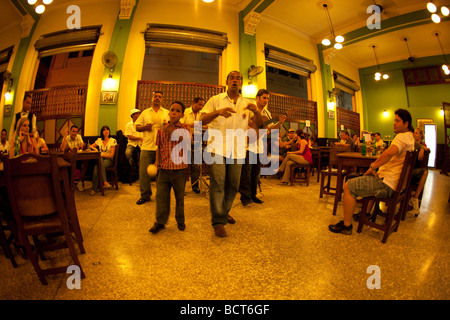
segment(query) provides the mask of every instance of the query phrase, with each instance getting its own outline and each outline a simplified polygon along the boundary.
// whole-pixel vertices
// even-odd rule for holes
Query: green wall
[[[413,122],[413,128],[417,126],[417,120],[422,118],[431,119],[437,124],[437,135],[438,143],[442,144],[445,142],[444,125],[443,116],[439,114],[442,107],[442,102],[450,102],[450,83],[434,85],[428,85],[409,87],[405,86],[403,75],[403,69],[437,65],[443,64],[443,56],[437,56],[417,59],[413,64],[406,60],[380,65],[381,72],[389,73],[390,78],[386,80],[375,81],[374,74],[377,70],[376,66],[360,69],[361,89],[365,116],[364,121],[364,129],[373,132],[380,132],[383,138],[386,135],[394,136],[393,125],[394,111],[399,108],[407,109],[411,113]],[[384,109],[389,112],[387,117],[383,116]]]

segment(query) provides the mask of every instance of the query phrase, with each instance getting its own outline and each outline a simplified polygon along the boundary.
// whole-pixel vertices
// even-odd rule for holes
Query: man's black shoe
[[[184,231],[186,227],[185,224],[186,223],[178,223],[177,226],[180,231]]]
[[[241,198],[241,202],[243,206],[245,206],[251,203],[253,201],[249,198]]]
[[[344,221],[340,221],[338,224],[334,225],[329,225],[329,230],[332,232],[337,233],[341,233],[347,235],[351,235],[352,233],[352,225],[348,226],[346,226],[344,225]]]
[[[150,232],[154,234],[155,234],[161,230],[166,228],[165,227],[163,224],[156,223],[155,221],[155,223],[151,229],[148,231]]]
[[[151,201],[143,198],[141,198],[135,203],[138,205],[144,204],[145,202],[149,201]]]
[[[197,188],[192,188],[193,192],[197,194],[201,193],[200,192],[200,190],[197,186]]]
[[[258,199],[260,198],[254,197],[252,199],[253,202],[259,204],[261,204],[265,201]]]

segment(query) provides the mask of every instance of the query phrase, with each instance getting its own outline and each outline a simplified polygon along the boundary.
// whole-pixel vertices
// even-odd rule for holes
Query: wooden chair
[[[118,189],[118,174],[117,169],[118,161],[119,149],[119,145],[118,143],[115,147],[114,162],[113,166],[105,169],[107,175],[109,171],[111,174],[111,186],[112,184],[117,191]]]
[[[56,155],[46,156],[41,156],[27,153],[5,162],[5,175],[9,200],[17,227],[18,242],[25,247],[26,255],[30,260],[42,284],[47,285],[46,275],[66,273],[68,266],[74,264],[81,267],[73,242],[68,220],[68,215],[64,203],[59,176],[59,169]],[[45,260],[44,251],[51,251],[68,247],[72,261],[65,266],[42,268],[38,260]],[[65,242],[60,246],[47,247],[38,239],[38,235],[54,235],[62,232]],[[30,236],[33,240],[33,247],[30,242]],[[84,274],[81,269],[81,277],[84,278]]]
[[[330,195],[335,196],[336,192],[337,186],[333,187],[331,185],[331,177],[335,177],[337,179],[338,174],[337,167],[338,161],[337,154],[346,152],[350,152],[350,146],[338,145],[332,145],[330,149],[329,161],[328,168],[321,171],[320,199],[325,195]],[[347,171],[343,170],[342,174],[344,179],[345,178]],[[325,179],[327,179],[327,182],[325,186]]]
[[[417,190],[418,184],[412,183],[409,186],[407,197],[408,199],[406,206],[406,208],[403,213],[401,220],[404,221],[406,218],[406,213],[411,210],[413,209],[409,203],[409,201],[412,195],[412,192],[416,192]],[[430,149],[424,151],[424,155],[418,166],[414,166],[417,168],[422,168],[427,169],[428,167],[428,163],[430,151]],[[419,196],[419,209],[420,207],[422,198],[423,190]],[[416,162],[419,161],[417,158]]]
[[[397,231],[403,213],[406,209],[409,199],[407,196],[412,173],[417,156],[417,151],[408,151],[406,154],[403,166],[396,189],[392,197],[386,198],[366,197],[362,199],[362,209],[357,232],[361,233],[363,226],[368,225],[384,232],[382,243],[385,243],[389,235],[393,231]],[[370,201],[379,202],[377,201],[385,202],[387,207],[387,212],[385,213],[379,211],[374,213],[369,217],[366,216],[367,209]],[[377,214],[385,218],[384,223],[376,223]]]
[[[311,169],[312,168],[311,164],[295,164],[291,166],[290,179],[290,183],[291,187],[295,182],[303,183],[306,183],[307,186],[309,186],[309,180]],[[295,169],[300,169],[298,168],[303,168],[306,170],[304,179],[301,177],[301,173],[300,172],[297,174],[295,173]],[[298,177],[295,176],[298,175]]]
[[[5,230],[9,229],[9,227],[3,224],[1,217],[1,211],[0,213],[0,246],[1,246],[6,258],[10,260],[14,268],[17,268],[17,264],[16,262],[9,243],[9,239],[6,237]]]

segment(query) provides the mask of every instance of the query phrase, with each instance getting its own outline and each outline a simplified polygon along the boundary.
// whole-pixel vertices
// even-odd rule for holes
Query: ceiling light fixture
[[[434,1],[430,0],[427,4],[427,8],[430,13],[432,13],[431,18],[434,23],[440,23],[441,19],[441,18],[438,13],[439,13],[436,6],[433,2]],[[448,7],[446,6],[441,6],[440,9],[440,13],[445,17],[449,15],[450,11]]]
[[[430,13],[435,13],[437,9],[436,5],[432,2],[434,1],[431,1],[427,3],[427,8]]]
[[[445,63],[442,66],[442,68],[445,74],[448,75],[450,74],[449,66],[446,55],[445,54],[443,48],[439,39],[439,35],[436,31],[435,35],[437,39],[439,45],[441,49],[444,59]]]
[[[389,78],[389,75],[387,74],[383,74],[383,76],[380,72],[379,73],[380,69],[378,61],[375,50],[375,45],[372,46],[376,62],[378,71],[375,74],[375,80],[377,81],[381,80],[381,78],[385,79],[385,80]]]
[[[52,0],[40,0],[38,3],[38,0],[27,0],[28,4],[32,6],[35,6],[35,12],[38,14],[42,14],[46,9],[46,7],[45,6],[50,4],[54,1]]]
[[[335,42],[334,47],[335,48],[339,50],[340,49],[343,47],[342,42],[344,42],[344,37],[340,35],[336,36],[335,35],[334,30],[329,12],[328,7],[328,5],[326,3],[322,4],[322,5],[326,12],[327,18],[328,24],[329,22],[330,31],[331,35]],[[327,46],[331,45],[332,41],[326,38],[322,40],[322,44],[325,46]]]

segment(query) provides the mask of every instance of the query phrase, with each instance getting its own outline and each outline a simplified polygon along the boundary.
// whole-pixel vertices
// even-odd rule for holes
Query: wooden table
[[[93,160],[97,160],[98,170],[99,187],[102,195],[104,196],[104,190],[102,173],[102,169],[101,152],[97,151],[84,151],[75,152],[75,148],[74,151],[65,153],[61,152],[56,152],[57,155],[62,157],[71,163],[71,187],[73,191],[75,188],[75,180],[76,162],[78,161]]]
[[[317,165],[318,163],[317,172],[318,170],[317,178],[317,182],[319,182],[321,170],[322,163],[322,157],[326,155],[327,156],[329,157],[331,147],[314,147],[312,148],[310,148],[312,156],[316,156],[318,160]]]
[[[346,167],[356,167],[369,168],[370,164],[374,162],[378,157],[378,156],[367,155],[365,156],[358,152],[347,152],[343,153],[337,154],[338,162],[338,166],[337,170],[338,172],[337,180],[336,193],[334,202],[333,215],[336,215],[337,207],[339,201],[341,197],[343,181],[342,170]]]

